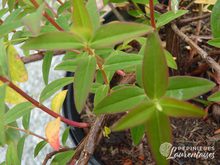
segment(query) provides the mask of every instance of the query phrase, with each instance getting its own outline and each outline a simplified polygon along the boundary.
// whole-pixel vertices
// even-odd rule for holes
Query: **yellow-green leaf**
[[[10,104],[17,104],[28,101],[15,91],[9,87],[6,87],[6,91],[5,102],[9,103]],[[0,81],[0,86],[4,85],[2,84],[4,83]]]
[[[67,90],[63,90],[65,91],[62,91],[55,95],[51,103],[51,109],[55,112],[59,114],[60,112],[60,110],[62,106],[66,96],[67,92]]]
[[[23,82],[27,81],[28,79],[28,74],[26,70],[25,66],[18,53],[14,47],[13,45],[9,45],[7,49],[8,60],[9,72],[10,76],[12,81]]]

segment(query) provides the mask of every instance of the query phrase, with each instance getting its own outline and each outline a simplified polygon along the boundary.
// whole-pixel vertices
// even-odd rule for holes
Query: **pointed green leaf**
[[[217,0],[212,10],[211,19],[211,25],[212,33],[215,38],[219,38],[220,36],[220,22],[218,21],[220,18],[220,11],[219,13],[220,9],[220,0]]]
[[[120,89],[113,92],[108,96],[103,99],[94,109],[94,113],[96,114],[113,113],[123,112],[128,110],[139,104],[142,101],[147,98],[142,89],[134,86],[130,86],[132,87],[125,87]]]
[[[148,120],[151,118],[152,114],[154,114],[154,111],[156,111],[156,107],[154,105],[151,101],[143,101],[131,110],[130,110],[128,114],[126,115],[116,123],[113,129],[116,131],[118,131],[123,130],[128,128],[132,128],[139,125],[143,124]]]
[[[98,29],[100,26],[100,18],[99,11],[98,9],[96,0],[88,0],[87,5],[86,3],[86,7],[90,17],[90,19],[92,23],[94,30]]]
[[[51,165],[64,165],[68,164],[68,163],[75,153],[75,151],[71,150],[69,151],[63,152],[56,154],[51,163]]]
[[[29,128],[30,119],[31,115],[31,110],[29,113],[25,114],[22,118],[22,124],[24,128],[24,129],[28,130]]]
[[[67,60],[65,61],[64,61],[59,64],[55,67],[55,70],[60,70],[72,72],[76,72],[75,71],[78,65],[78,60]]]
[[[142,74],[142,64],[140,64],[136,66],[136,80],[137,84],[141,87],[143,87]]]
[[[41,93],[40,98],[40,102],[42,102],[49,98],[51,96],[56,92],[65,86],[69,84],[73,83],[74,79],[73,77],[68,77],[64,78],[58,79],[52,82],[44,88],[42,92]]]
[[[26,135],[24,135],[24,136],[20,138],[17,145],[18,157],[20,161],[21,164],[22,158],[24,145],[26,137]]]
[[[41,21],[43,17],[44,3],[35,11],[35,12],[25,16],[22,18],[22,22],[30,32],[32,32],[33,35],[38,35],[40,33],[41,27]]]
[[[115,46],[113,45],[120,43],[125,40],[140,36],[141,36],[152,31],[152,28],[149,26],[143,24],[133,23],[129,23],[113,22],[108,24],[107,24],[100,27],[96,32],[91,42],[91,47],[95,49],[109,47]]]
[[[186,100],[194,98],[203,94],[211,90],[215,85],[213,82],[206,79],[196,77],[184,76],[175,76],[169,78],[169,84],[168,89],[166,93],[166,96],[172,97],[181,100]]]
[[[148,97],[152,99],[158,98],[162,97],[165,93],[168,85],[168,70],[166,62],[165,55],[163,48],[162,48],[160,39],[158,33],[154,32],[156,33],[151,33],[148,37],[145,49],[144,57],[143,61],[142,72],[143,86]]]
[[[173,69],[176,69],[177,71],[177,64],[172,55],[166,50],[165,51],[166,60],[168,67],[169,67]]]
[[[11,123],[15,121],[19,118],[30,112],[32,110],[33,106],[30,102],[23,102],[25,103],[21,103],[15,106],[11,109],[5,114],[5,124],[7,124]]]
[[[89,56],[82,59],[81,60],[79,65],[76,70],[75,74],[74,91],[74,95],[76,107],[79,113],[80,112],[81,112],[84,106],[85,106],[86,100],[88,96],[94,79],[94,75],[96,70],[96,60],[94,56]]]
[[[104,99],[106,95],[107,96],[109,90],[109,86],[107,85],[102,85],[98,87],[95,93],[94,103],[94,107],[95,106],[103,100],[103,97]]]
[[[90,39],[91,35],[92,37],[93,30],[93,26],[91,21],[90,18],[89,14],[85,6],[84,1],[85,0],[72,0],[73,10],[72,16],[73,22],[73,27],[71,31],[78,35],[83,35],[86,39]]]
[[[169,23],[177,18],[182,16],[186,14],[188,11],[186,10],[178,10],[176,13],[172,11],[169,11],[159,16],[158,20],[157,18],[157,22],[156,24],[157,28],[159,28],[167,24],[168,23]]]
[[[46,146],[47,142],[43,141],[39,142],[36,146],[34,150],[34,157],[36,157],[42,149]]]
[[[136,145],[140,144],[141,141],[143,137],[145,132],[145,128],[144,125],[140,125],[138,126],[137,126],[133,128],[130,129],[131,135],[134,145]]]
[[[142,56],[141,55],[133,54],[123,53],[118,52],[114,53],[106,59],[106,61],[103,66],[103,69],[108,70],[106,71],[110,70],[115,71],[121,69],[126,69],[126,68],[140,64],[141,64],[142,60]]]
[[[65,146],[66,144],[66,142],[69,136],[70,131],[70,127],[67,127],[63,133],[62,137],[62,141],[61,139],[63,145]]]
[[[44,82],[46,85],[48,84],[49,74],[50,69],[53,56],[53,52],[46,52],[46,54],[45,54],[43,59],[42,70]]]
[[[46,33],[33,38],[28,39],[22,47],[23,49],[28,50],[57,50],[74,49],[79,49],[83,47],[83,45],[79,39],[73,34],[65,32],[48,32],[50,33]]]
[[[2,85],[1,87],[0,85],[0,146],[5,144],[6,137],[5,134],[4,122],[5,118],[5,99],[6,89],[6,85]]]
[[[219,38],[215,38],[211,40],[208,41],[208,44],[218,48],[220,48],[220,36]]]
[[[19,161],[17,149],[17,145],[12,142],[10,143],[9,144],[7,149],[6,158],[6,164],[9,165],[20,165],[20,161]]]
[[[160,152],[160,146],[164,143],[171,143],[172,140],[171,135],[172,135],[170,123],[169,118],[163,113],[158,111],[154,111],[150,118],[146,123],[145,125],[148,142],[149,145],[154,158],[155,158],[156,164],[161,165],[167,165],[169,164],[169,160],[166,159]]]
[[[3,39],[0,39],[0,64],[3,74],[4,75],[8,75],[8,70],[7,59],[6,48],[5,48]]]
[[[218,102],[220,102],[220,91],[218,91],[216,92],[210,96],[208,98],[209,101]]]
[[[185,102],[170,98],[166,97],[160,100],[160,104],[162,107],[162,111],[169,116],[174,117],[203,117],[205,115],[205,111],[202,109],[194,105],[187,102]]]

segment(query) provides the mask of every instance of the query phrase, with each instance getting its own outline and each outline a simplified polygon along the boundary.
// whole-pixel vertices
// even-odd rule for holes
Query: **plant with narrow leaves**
[[[168,68],[178,69],[176,62],[171,54],[163,48],[157,31],[170,22],[186,14],[187,10],[177,10],[178,4],[171,3],[172,10],[156,16],[151,27],[146,21],[145,13],[138,5],[149,5],[152,11],[153,0],[135,0],[131,1],[137,8],[136,12],[128,11],[129,14],[137,18],[139,22],[125,22],[113,21],[103,25],[100,20],[101,16],[95,0],[72,0],[63,2],[59,0],[60,4],[57,9],[57,13],[52,10],[47,3],[40,0],[22,1],[6,0],[1,2],[4,8],[0,10],[1,21],[0,30],[0,146],[8,145],[5,164],[21,164],[23,148],[26,136],[22,136],[16,131],[22,131],[28,135],[32,135],[41,139],[34,149],[35,158],[48,142],[56,151],[51,164],[67,164],[76,152],[69,148],[65,148],[69,132],[69,126],[64,132],[60,143],[60,129],[61,121],[71,126],[83,128],[88,127],[89,123],[81,123],[69,120],[60,115],[60,111],[68,91],[57,92],[67,85],[73,84],[74,90],[74,102],[77,110],[80,114],[85,106],[90,93],[94,93],[94,113],[98,115],[123,112],[129,112],[115,124],[113,130],[121,130],[129,128],[134,143],[138,144],[146,132],[152,152],[158,164],[167,164],[168,162],[159,152],[160,143],[172,141],[169,117],[202,117],[205,113],[202,109],[185,101],[201,95],[212,89],[215,84],[205,79],[187,76],[168,77]],[[28,81],[28,75],[24,63],[43,58],[42,71],[45,87],[42,91],[38,102],[19,88],[19,84]],[[30,131],[29,126],[32,110],[35,106],[55,118],[47,123],[45,130],[45,138]],[[74,72],[74,76],[57,79],[51,82],[49,78],[53,56],[60,53],[64,55],[62,62],[56,66],[55,70]],[[121,76],[131,73],[135,74],[137,84],[120,84],[113,87],[111,82],[115,73]],[[215,38],[212,42],[218,41],[218,23],[213,20],[219,17],[219,0],[213,9],[212,20],[212,30]],[[123,51],[131,48],[134,41],[140,46],[140,50],[131,52]],[[106,138],[111,132],[110,127],[104,126],[102,132]],[[26,57],[21,58],[17,49],[20,43]],[[42,104],[51,98],[51,109]],[[23,128],[18,127],[16,121],[22,117]],[[30,50],[38,51],[37,55],[29,55]],[[126,2],[125,0],[109,0],[116,3]],[[215,100],[216,96],[210,96],[210,100]],[[12,104],[13,108],[9,108],[8,104]],[[104,1],[105,6],[109,1]]]

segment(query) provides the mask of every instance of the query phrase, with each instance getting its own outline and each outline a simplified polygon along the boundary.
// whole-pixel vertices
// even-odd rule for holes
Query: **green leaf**
[[[169,11],[159,16],[159,18],[157,20],[156,27],[158,28],[163,26],[167,24],[168,23],[169,23],[177,18],[182,16],[186,14],[188,11],[186,10],[178,10],[176,13],[172,11]]]
[[[127,115],[126,115],[118,121],[115,125],[113,129],[116,131],[118,131],[123,130],[128,128],[132,128],[139,125],[143,124],[148,120],[149,120],[154,112],[155,110],[156,112],[156,108],[153,103],[154,102],[148,101],[143,101],[131,110],[129,111]]]
[[[97,114],[110,113],[114,113],[123,112],[128,110],[139,104],[142,101],[147,98],[142,89],[134,86],[130,86],[132,87],[125,87],[120,89],[113,92],[108,96],[103,99],[94,109],[94,113]]]
[[[186,76],[175,76],[169,78],[169,84],[168,89],[166,93],[166,97],[167,96],[182,100],[186,100],[194,98],[203,94],[211,90],[215,85],[213,82],[203,78],[194,77]]]
[[[167,165],[169,164],[169,160],[166,159],[160,152],[160,148],[161,144],[166,143],[171,143],[172,140],[171,135],[172,135],[169,118],[163,113],[158,111],[154,111],[150,118],[146,123],[145,125],[148,142],[149,145],[154,158],[155,158],[156,164],[161,165]]]
[[[45,85],[49,85],[48,84],[49,73],[50,69],[53,56],[53,52],[48,51],[44,56],[43,60],[42,69],[43,77]]]
[[[73,83],[74,79],[73,77],[68,77],[64,78],[58,79],[52,82],[44,88],[42,92],[41,93],[40,98],[40,102],[42,102],[49,98],[51,96],[56,92],[65,86],[69,84]]]
[[[21,8],[19,8],[14,10],[9,14],[11,15],[8,15],[6,19],[5,18],[4,23],[8,23],[13,22],[19,19],[19,17],[18,17],[21,13],[23,9]]]
[[[220,101],[220,91],[218,91],[208,97],[208,99],[209,101],[218,102]]]
[[[70,127],[67,127],[63,133],[62,138],[62,143],[65,147],[66,143],[66,142],[69,136],[70,131]]]
[[[166,60],[168,67],[169,67],[173,69],[176,69],[177,71],[177,66],[176,62],[171,54],[166,50],[165,51]]]
[[[143,87],[142,74],[142,64],[140,64],[136,66],[136,80],[137,84],[141,87]]]
[[[131,135],[134,145],[138,145],[141,141],[143,137],[145,132],[145,128],[144,125],[141,125],[137,126],[133,128],[130,129]]]
[[[82,58],[76,70],[75,75],[74,90],[74,94],[75,104],[78,111],[79,112],[81,112],[86,102],[86,100],[88,96],[94,79],[94,75],[96,70],[96,60],[94,56],[87,56],[89,57]]]
[[[75,153],[75,151],[71,150],[69,151],[63,152],[56,154],[54,158],[51,163],[51,165],[66,165],[70,160]]]
[[[6,137],[5,134],[4,122],[5,118],[5,101],[6,89],[6,85],[2,85],[1,87],[0,85],[0,146],[5,144]]]
[[[91,47],[95,49],[103,48],[107,47],[111,47],[115,45],[116,44],[120,43],[125,40],[140,36],[141,36],[152,31],[152,28],[149,26],[143,24],[133,23],[129,23],[123,22],[125,23],[117,22],[113,22],[108,24],[107,24],[100,27],[96,32],[91,42]]]
[[[5,124],[7,124],[11,123],[15,121],[19,118],[30,112],[32,110],[33,106],[30,102],[23,102],[25,103],[21,103],[15,106],[11,109],[5,114]]]
[[[166,97],[163,97],[159,102],[159,103],[162,107],[162,111],[166,114],[172,117],[203,117],[205,115],[205,111],[198,107],[194,105],[187,102],[185,102],[170,98]]]
[[[7,59],[6,48],[5,48],[3,39],[0,39],[0,65],[2,69],[3,73],[3,75],[8,75],[8,70]]]
[[[43,13],[44,7],[45,4],[43,3],[35,12],[25,16],[22,18],[22,22],[30,32],[32,32],[33,35],[38,35],[40,33],[41,27],[41,21],[43,17]]]
[[[21,21],[13,21],[15,22],[3,23],[0,27],[0,37],[2,37],[9,33],[17,28],[21,26]]]
[[[143,61],[142,72],[143,86],[148,97],[152,99],[158,98],[162,97],[165,93],[168,85],[168,70],[165,57],[164,49],[162,48],[160,39],[158,33],[154,32],[156,33],[151,33],[148,37],[145,49],[144,57]]]
[[[10,68],[8,68],[11,80],[19,82],[24,82],[28,80],[28,74],[23,61],[21,59],[17,51],[13,45],[9,45],[7,49],[8,67]]]
[[[115,71],[121,69],[126,69],[126,68],[140,64],[141,64],[142,60],[142,56],[141,55],[133,54],[123,53],[119,51],[117,51],[114,53],[106,59],[106,61],[103,66],[103,69],[108,70],[106,71],[110,70]]]
[[[95,106],[103,100],[103,97],[104,99],[106,95],[107,96],[109,90],[109,86],[107,85],[102,85],[98,87],[95,93],[94,103],[94,107]]]
[[[75,49],[79,49],[83,47],[83,45],[79,39],[73,34],[66,32],[48,32],[33,38],[28,39],[22,47],[23,49],[28,50],[58,50]]]
[[[18,157],[20,161],[21,164],[22,158],[24,145],[26,137],[26,135],[24,135],[24,136],[20,138],[17,145]]]
[[[25,114],[22,118],[22,124],[24,128],[24,129],[28,130],[29,129],[29,125],[30,121],[31,111],[29,113]]]
[[[47,142],[43,141],[39,142],[36,146],[34,150],[34,157],[36,157],[42,149],[46,146]]]
[[[10,143],[9,143],[6,155],[6,164],[9,165],[19,165],[21,164],[18,157],[17,146],[17,145],[12,142]]]
[[[88,0],[87,4],[86,5],[87,10],[90,17],[91,22],[95,31],[96,30],[100,27],[100,17],[97,5],[96,0]]]
[[[79,60],[67,60],[65,61],[64,61],[59,64],[55,67],[55,70],[63,70],[64,71],[75,72],[76,69],[78,65]]]
[[[220,48],[220,36],[219,38],[215,38],[211,40],[208,41],[208,44],[218,48]]]
[[[73,10],[72,16],[73,22],[73,27],[71,31],[78,35],[83,35],[86,39],[90,39],[92,35],[93,31],[93,26],[91,21],[90,18],[89,14],[85,6],[84,1],[85,0],[72,0]]]
[[[219,13],[220,9],[220,0],[217,0],[212,10],[211,19],[211,25],[212,33],[215,38],[219,38],[220,36],[220,22],[218,21],[220,18],[220,11]]]

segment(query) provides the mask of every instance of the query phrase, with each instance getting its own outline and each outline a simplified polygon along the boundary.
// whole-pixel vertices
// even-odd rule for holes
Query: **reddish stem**
[[[45,11],[43,14],[43,15],[52,25],[60,31],[64,31],[64,29],[57,24],[53,18],[49,16]],[[39,4],[34,0],[30,0],[31,2],[35,7],[36,8],[40,7],[39,6]]]
[[[6,78],[2,76],[0,76],[0,81],[2,81],[2,82],[7,84],[7,85],[18,93],[22,96],[27,100],[32,103],[32,104],[48,114],[54,117],[55,118],[60,117],[61,121],[62,121],[67,124],[71,126],[82,128],[90,127],[88,123],[82,123],[73,121],[61,116],[61,115],[58,114],[48,108],[31,97],[18,87]]]
[[[156,25],[154,13],[154,5],[153,0],[150,0],[149,3],[150,10],[150,14],[151,26],[155,29],[156,29]]]

